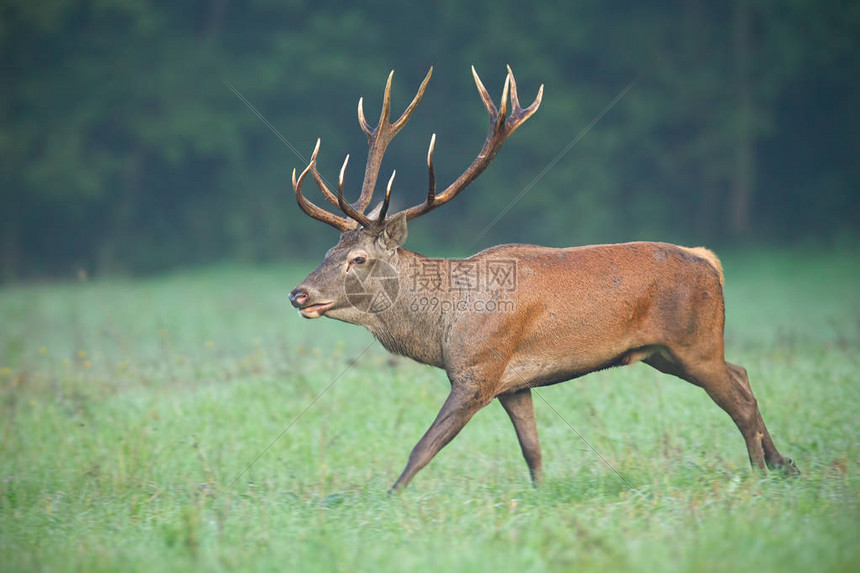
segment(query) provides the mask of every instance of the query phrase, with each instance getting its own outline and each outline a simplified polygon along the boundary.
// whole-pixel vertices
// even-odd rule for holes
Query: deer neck
[[[409,357],[422,363],[443,367],[443,346],[455,314],[450,310],[457,302],[457,294],[446,288],[444,259],[432,259],[420,254],[400,248],[391,263],[392,269],[396,272],[398,280],[397,296],[388,308],[374,313],[366,326],[385,348],[393,353]]]

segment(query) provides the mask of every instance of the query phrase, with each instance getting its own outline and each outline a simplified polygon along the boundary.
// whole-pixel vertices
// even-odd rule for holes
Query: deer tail
[[[724,285],[724,276],[721,262],[714,252],[704,247],[699,247],[689,248],[683,247],[685,250],[693,255],[705,260],[717,271],[721,285]]]

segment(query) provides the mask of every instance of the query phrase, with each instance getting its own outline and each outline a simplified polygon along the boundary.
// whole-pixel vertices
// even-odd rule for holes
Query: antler
[[[353,203],[346,202],[343,191],[345,171],[349,160],[348,154],[339,173],[337,195],[331,191],[318,173],[316,162],[320,144],[318,139],[310,162],[297,179],[295,169],[292,176],[292,181],[298,203],[305,213],[342,231],[356,228],[356,223],[368,229],[377,229],[381,227],[387,214],[394,177],[394,172],[387,185],[385,197],[378,217],[374,219],[364,215],[364,211],[371,202],[383,156],[388,145],[409,120],[415,108],[422,98],[433,71],[431,67],[409,106],[394,123],[390,123],[392,71],[389,75],[384,92],[382,111],[376,128],[371,128],[365,118],[363,110],[363,98],[358,101],[358,117],[360,126],[366,135],[370,146],[361,193],[357,201]],[[537,96],[530,106],[522,108],[519,103],[516,82],[512,71],[509,65],[498,110],[473,67],[472,71],[479,94],[489,114],[490,128],[482,149],[471,165],[448,187],[437,196],[433,156],[435,145],[435,133],[431,138],[427,158],[429,181],[428,195],[425,202],[404,210],[406,219],[410,220],[430,211],[454,198],[489,166],[504,142],[517,128],[536,112],[542,100],[543,84],[539,89]],[[301,189],[304,179],[308,173],[312,175],[323,196],[330,202],[340,208],[347,217],[340,217],[319,207],[303,196]],[[511,111],[508,115],[508,96],[511,101]]]
[[[304,196],[301,190],[304,179],[310,171],[320,189],[327,198],[337,204],[338,198],[335,197],[327,187],[318,173],[316,166],[316,162],[320,144],[320,139],[318,139],[309,164],[296,179],[296,169],[293,169],[292,176],[292,183],[296,196],[297,201],[301,209],[308,215],[314,218],[330,225],[342,232],[355,226],[348,219],[335,215],[319,207],[306,198]],[[341,189],[342,183],[343,169],[341,175]]]
[[[347,203],[344,198],[343,190],[345,170],[349,159],[347,154],[339,175],[337,196],[330,190],[318,172],[316,164],[320,143],[318,139],[310,162],[297,179],[295,169],[292,175],[292,182],[299,205],[306,214],[330,225],[342,232],[356,227],[354,221],[366,228],[376,228],[384,221],[388,208],[394,173],[388,183],[385,197],[378,219],[372,220],[363,213],[371,201],[383,156],[388,145],[407,123],[416,107],[422,98],[433,71],[431,67],[410,104],[400,117],[394,123],[390,123],[392,71],[388,77],[384,93],[383,104],[379,122],[376,128],[371,128],[365,118],[363,108],[363,97],[358,100],[358,117],[361,128],[367,136],[370,145],[361,193],[357,201],[353,203]],[[334,205],[340,208],[349,218],[340,217],[317,206],[303,195],[301,189],[304,179],[308,173],[311,173],[323,196]]]
[[[543,92],[542,84],[533,103],[526,108],[522,108],[519,103],[516,82],[510,66],[507,67],[507,74],[499,108],[496,108],[473,66],[472,71],[479,94],[489,114],[490,126],[487,137],[479,154],[470,166],[448,187],[440,195],[435,193],[435,172],[433,162],[433,155],[435,144],[435,133],[431,139],[427,159],[429,178],[429,191],[425,202],[404,210],[407,220],[413,219],[430,211],[454,198],[486,169],[495,157],[505,140],[523,123],[536,112],[541,103]],[[507,115],[509,92],[512,107],[510,115]]]
[[[368,154],[360,198],[351,206],[363,212],[371,202],[382,159],[388,145],[391,141],[408,122],[414,110],[422,98],[433,72],[433,67],[431,66],[412,101],[397,121],[389,123],[391,107],[391,85],[394,72],[389,73],[384,93],[382,109],[377,127],[373,129],[366,121],[363,109],[363,97],[358,100],[358,118],[360,126],[367,137],[370,148]]]
[[[356,209],[350,204],[345,201],[343,191],[345,171],[349,160],[349,155],[347,155],[339,173],[338,186],[338,192],[337,199],[339,208],[348,216],[366,228],[371,228],[375,226],[374,222],[364,215],[361,211]]]

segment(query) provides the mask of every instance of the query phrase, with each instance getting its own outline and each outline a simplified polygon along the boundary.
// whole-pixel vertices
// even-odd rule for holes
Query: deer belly
[[[516,356],[508,364],[502,376],[501,386],[507,391],[531,387],[550,385],[582,376],[591,372],[619,364],[619,356],[624,356],[626,348],[621,350],[611,349],[591,349],[581,352],[572,349],[569,353],[563,356],[558,356],[542,354],[527,356]]]
[[[509,389],[515,389],[553,384],[579,377],[594,371],[614,366],[628,364],[643,359],[636,354],[636,349],[653,343],[630,322],[616,313],[602,321],[603,328],[593,329],[575,321],[555,322],[544,322],[545,327],[521,340],[508,363],[502,378],[502,386]]]

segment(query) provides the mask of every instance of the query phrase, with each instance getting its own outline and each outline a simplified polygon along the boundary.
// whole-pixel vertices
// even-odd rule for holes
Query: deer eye
[[[350,264],[354,264],[359,265],[363,264],[366,262],[366,258],[363,256],[357,256],[353,258],[352,258],[350,262]]]

